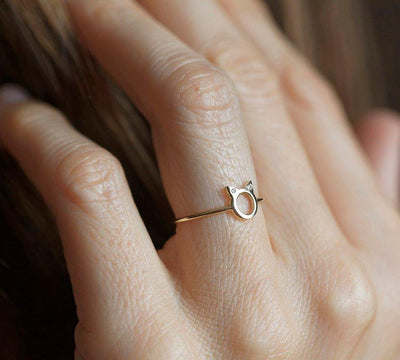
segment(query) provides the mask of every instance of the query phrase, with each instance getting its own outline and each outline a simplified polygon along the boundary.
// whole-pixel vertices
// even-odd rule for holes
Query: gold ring
[[[174,223],[179,223],[197,219],[219,213],[225,212],[231,210],[240,218],[246,220],[252,219],[256,215],[258,208],[258,203],[264,200],[255,196],[252,181],[249,181],[244,188],[239,189],[235,187],[231,186],[227,186],[226,189],[229,195],[231,200],[230,205],[205,211],[191,215],[176,219]],[[238,198],[241,194],[249,197],[252,201],[252,211],[247,214],[242,211],[241,210],[238,205]]]

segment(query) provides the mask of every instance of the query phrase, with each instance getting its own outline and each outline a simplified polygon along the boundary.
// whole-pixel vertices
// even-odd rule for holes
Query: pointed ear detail
[[[236,192],[236,188],[231,186],[227,186],[227,189],[230,194],[234,194]]]
[[[245,187],[248,191],[252,192],[253,190],[253,186],[252,181],[249,181],[247,185]]]

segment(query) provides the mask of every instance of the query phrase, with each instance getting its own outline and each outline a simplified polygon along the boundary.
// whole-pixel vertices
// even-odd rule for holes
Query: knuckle
[[[295,333],[293,324],[288,321],[285,314],[280,310],[268,319],[262,318],[251,321],[241,318],[241,325],[240,329],[234,336],[233,342],[246,354],[240,358],[246,358],[253,359],[264,358],[285,359],[290,358],[290,354],[294,355],[299,353],[296,333]]]
[[[98,22],[103,22],[107,23],[111,20],[125,21],[129,18],[127,15],[127,9],[123,2],[103,0],[101,1],[96,1],[91,5],[89,14],[90,18]]]
[[[244,2],[240,1],[224,0],[220,0],[222,4],[227,10],[233,14],[237,14],[243,17],[251,16],[252,19],[256,18],[262,18],[264,21],[265,16],[269,14],[267,6],[259,0],[252,0]]]
[[[157,354],[164,353],[166,359],[172,359],[181,360],[193,358],[198,358],[199,354],[194,355],[193,350],[189,344],[188,338],[184,339],[186,336],[181,333],[178,326],[168,327],[170,326],[160,325],[157,330],[154,330],[152,334],[143,345],[143,352],[150,355],[149,359],[157,358]],[[177,338],[177,334],[181,335],[181,339]],[[152,349],[150,353],[148,349]]]
[[[74,356],[74,360],[87,360],[80,354],[79,349],[75,349]]]
[[[336,270],[327,295],[327,309],[326,313],[333,325],[341,331],[344,331],[351,335],[357,336],[363,333],[365,329],[369,326],[375,317],[377,305],[375,295],[369,279],[359,264],[353,260],[349,262],[344,262],[339,265],[341,267]]]
[[[189,337],[181,332],[181,324],[178,325],[178,321],[170,318],[170,314],[163,316],[167,319],[162,319],[158,316],[153,317],[151,322],[147,321],[141,325],[139,329],[135,329],[129,324],[111,334],[102,330],[94,332],[87,328],[82,326],[81,322],[76,326],[74,336],[76,347],[80,355],[85,359],[120,359],[123,354],[130,354],[134,351],[140,359],[146,354],[145,358],[152,359],[157,359],[162,354],[162,358],[179,360],[199,358],[199,354],[193,354],[193,350],[189,341]],[[126,338],[131,336],[132,332],[138,334],[134,341],[126,342]]]
[[[118,160],[109,152],[97,146],[89,144],[81,146],[69,152],[62,159],[58,164],[56,171],[56,180],[60,186],[65,197],[71,202],[81,207],[89,206],[93,203],[113,203],[118,201],[122,190],[122,186],[123,170]]]
[[[217,38],[209,47],[208,55],[214,63],[219,64],[231,75],[235,83],[236,87],[242,98],[250,99],[253,102],[262,102],[268,104],[282,100],[281,94],[279,78],[267,65],[262,57],[255,50],[235,39],[228,37],[222,38]]]
[[[81,320],[76,326],[74,332],[74,339],[76,350],[75,349],[78,359],[88,359],[92,358],[91,350],[89,344],[93,343],[93,341],[96,341],[97,335],[93,332],[87,328],[83,326]]]
[[[236,109],[238,105],[238,100],[235,88],[230,79],[220,70],[205,62],[192,63],[184,64],[173,72],[170,78],[173,88],[175,99],[174,103],[178,110],[191,113],[195,115],[194,117],[188,116],[183,116],[187,119],[194,119],[201,118],[202,125],[212,125],[213,123],[208,124],[207,119],[214,121],[225,118],[220,116],[221,113],[230,113]]]
[[[339,100],[335,90],[331,83],[324,78],[307,64],[288,61],[281,73],[281,83],[286,92],[289,96],[289,99],[296,105],[306,109],[326,109],[327,107],[332,111],[336,112],[339,105]]]
[[[299,339],[297,335],[300,331],[297,323],[291,318],[291,314],[287,312],[286,307],[283,303],[282,299],[277,298],[275,293],[271,294],[270,285],[265,274],[254,278],[243,290],[246,295],[243,297],[244,303],[240,305],[241,311],[236,313],[232,321],[242,324],[234,333],[234,343],[239,345],[239,348],[245,350],[244,358],[252,358],[250,359],[263,358],[287,359],[289,354],[295,354],[299,352]]]

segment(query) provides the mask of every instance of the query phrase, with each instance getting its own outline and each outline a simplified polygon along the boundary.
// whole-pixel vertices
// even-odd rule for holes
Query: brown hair
[[[49,102],[63,111],[79,130],[116,155],[124,167],[135,200],[156,246],[161,246],[173,233],[172,214],[164,195],[152,147],[149,128],[145,120],[121,91],[96,64],[86,51],[79,46],[69,22],[61,0],[3,0],[0,7],[0,83],[15,82],[25,87],[36,97]],[[0,295],[0,314],[7,315],[9,327],[0,330],[4,346],[0,351],[0,357],[20,359],[70,359],[73,355],[73,330],[76,323],[74,304],[54,220],[38,194],[9,155],[0,151],[0,230],[3,235],[0,245],[0,273],[3,280]],[[370,107],[385,104],[385,86],[377,50],[372,23],[364,3],[360,1],[274,0],[269,4],[281,25],[296,44],[335,85],[343,99],[349,113],[354,118]],[[156,209],[158,216],[152,216],[150,209]]]

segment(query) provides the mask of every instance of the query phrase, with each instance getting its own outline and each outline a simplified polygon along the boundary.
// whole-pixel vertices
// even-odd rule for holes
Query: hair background
[[[61,0],[0,0],[0,83],[15,82],[25,87],[35,96],[52,104],[62,110],[79,130],[116,155],[124,167],[135,200],[156,246],[160,247],[175,230],[171,224],[173,217],[163,192],[152,147],[148,125],[126,97],[78,44],[65,13]],[[0,340],[0,359],[73,359],[73,334],[76,318],[70,285],[54,220],[38,194],[9,155],[0,149]],[[352,121],[356,121],[369,108],[384,106],[400,109],[399,33],[400,2],[393,0],[269,0],[268,4],[286,33],[335,86]],[[152,216],[155,207],[159,216]]]

